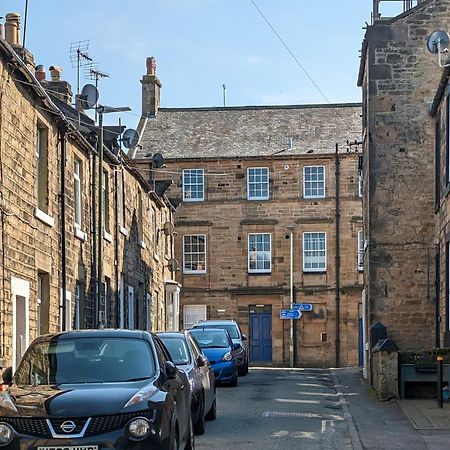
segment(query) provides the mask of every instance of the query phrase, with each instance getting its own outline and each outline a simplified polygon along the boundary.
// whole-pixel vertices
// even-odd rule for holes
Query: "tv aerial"
[[[93,61],[89,55],[87,51],[89,47],[89,40],[84,40],[82,41],[72,42],[70,46],[70,58],[72,63],[72,67],[77,69],[77,95],[80,91],[80,68],[86,66],[91,66]]]
[[[448,53],[448,49],[447,47],[450,41],[449,34],[445,31],[439,30],[434,32],[428,37],[427,42],[427,47],[430,53],[438,55],[438,61],[439,67],[444,68],[450,66],[450,64],[442,64],[442,53]]]
[[[152,164],[154,168],[160,168],[164,166],[164,157],[159,153],[154,153],[152,157]]]

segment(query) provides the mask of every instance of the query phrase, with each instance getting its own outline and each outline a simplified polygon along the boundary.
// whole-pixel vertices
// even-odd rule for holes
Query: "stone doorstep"
[[[438,408],[436,399],[399,399],[398,402],[405,415],[409,418],[414,428],[418,430],[450,430],[450,403],[444,404],[444,408]]]

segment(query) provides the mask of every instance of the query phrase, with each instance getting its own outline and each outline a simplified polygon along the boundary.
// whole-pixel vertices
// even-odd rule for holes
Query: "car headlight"
[[[229,352],[227,352],[227,354],[226,352],[222,358],[223,361],[231,361],[233,358],[232,354]]]
[[[9,424],[5,423],[0,423],[0,446],[5,446],[9,444],[12,440],[14,435],[14,432],[12,428]]]
[[[150,422],[146,418],[139,417],[130,421],[128,427],[128,431],[131,437],[135,439],[140,440],[145,439],[152,431]]]

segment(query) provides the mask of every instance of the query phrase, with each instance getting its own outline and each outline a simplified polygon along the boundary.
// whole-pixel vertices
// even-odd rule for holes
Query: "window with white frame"
[[[103,326],[107,326],[107,322],[108,318],[107,316],[108,306],[108,301],[110,290],[110,279],[105,276],[105,281],[101,283],[101,290],[99,300],[99,321]]]
[[[183,235],[183,273],[206,273],[206,235]]]
[[[80,329],[81,327],[81,318],[80,316],[82,299],[83,295],[83,284],[79,281],[77,281],[75,287],[75,312],[74,325],[75,329]]]
[[[308,166],[303,168],[303,186],[304,198],[325,198],[325,166]]]
[[[123,173],[124,172],[120,171],[117,176],[117,211],[118,217],[119,227],[125,228],[125,207],[124,200],[125,202],[124,188],[124,184]]]
[[[103,169],[102,178],[102,211],[103,227],[104,231],[109,233],[110,229],[109,222],[109,175],[107,171]]]
[[[75,226],[82,228],[82,186],[81,182],[82,176],[82,164],[79,159],[75,159],[74,164],[74,212]]]
[[[48,128],[38,122],[36,133],[36,185],[37,205],[38,209],[48,214],[49,199],[48,196],[49,185],[48,187]]]
[[[357,258],[358,268],[359,272],[364,270],[364,234],[363,230],[359,230],[358,233],[358,253]]]
[[[248,200],[265,200],[269,198],[269,169],[266,167],[259,167],[255,168],[247,168],[247,196]]]
[[[303,272],[322,272],[326,271],[326,232],[308,232],[303,234]]]
[[[250,233],[248,236],[248,273],[267,273],[271,272],[271,233]]]
[[[183,328],[191,328],[200,321],[206,320],[207,316],[207,309],[206,305],[185,305],[183,311]]]
[[[183,172],[183,201],[187,202],[204,201],[204,169],[184,169]]]

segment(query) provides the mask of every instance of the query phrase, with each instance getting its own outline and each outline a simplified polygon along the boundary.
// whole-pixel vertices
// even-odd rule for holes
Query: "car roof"
[[[36,342],[41,341],[72,339],[80,339],[90,337],[103,337],[101,338],[112,337],[131,338],[140,339],[144,338],[148,339],[151,335],[149,332],[141,330],[117,329],[85,329],[81,330],[75,330],[51,334],[48,334],[40,336],[35,339]]]
[[[237,325],[237,322],[234,320],[201,320],[194,326],[202,326],[203,324],[207,324],[222,325],[233,324]]]
[[[164,338],[164,337],[171,338],[176,338],[185,337],[185,332],[158,332],[155,334],[159,337]]]

